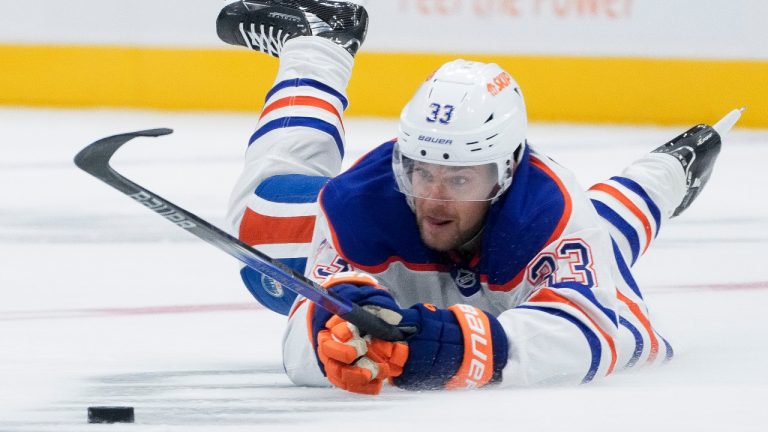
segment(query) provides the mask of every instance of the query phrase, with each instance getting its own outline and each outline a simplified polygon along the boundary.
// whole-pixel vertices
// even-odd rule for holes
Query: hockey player
[[[584,383],[632,366],[660,364],[674,355],[671,347],[653,328],[642,295],[629,269],[647,251],[664,221],[685,211],[707,181],[721,145],[719,134],[710,126],[698,125],[627,167],[621,175],[583,190],[570,172],[526,143],[527,115],[522,93],[514,78],[496,65],[457,60],[444,65],[423,83],[401,114],[398,138],[374,149],[343,174],[339,174],[344,148],[343,115],[354,56],[365,38],[368,16],[362,7],[352,3],[321,0],[247,0],[226,5],[217,19],[218,35],[225,41],[280,57],[280,69],[246,153],[245,168],[231,199],[230,219],[241,239],[324,284],[333,293],[359,304],[410,334],[404,342],[387,342],[361,335],[355,326],[301,298],[283,292],[280,286],[246,268],[241,272],[246,285],[261,303],[290,316],[283,346],[285,371],[298,385],[333,385],[353,392],[377,394],[386,380],[406,390],[478,387],[491,383],[514,387],[555,382]]]

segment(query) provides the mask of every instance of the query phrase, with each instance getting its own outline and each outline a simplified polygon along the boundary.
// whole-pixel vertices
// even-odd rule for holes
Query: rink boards
[[[390,0],[367,2],[372,22],[349,89],[352,115],[396,116],[418,85],[442,63],[458,57],[499,63],[521,82],[532,120],[595,122],[682,124],[713,121],[735,106],[748,106],[741,126],[768,127],[768,48],[763,44],[768,32],[758,17],[768,16],[768,3],[749,0],[694,2],[669,2],[654,0]],[[102,106],[194,110],[253,111],[261,109],[263,93],[271,86],[278,61],[225,45],[216,38],[214,22],[222,1],[138,0],[128,3],[112,0],[39,1],[29,4],[0,0],[0,58],[4,67],[0,79],[0,105],[87,107]]]

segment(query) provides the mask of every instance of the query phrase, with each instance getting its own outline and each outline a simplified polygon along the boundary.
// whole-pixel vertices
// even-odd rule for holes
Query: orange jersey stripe
[[[659,348],[659,344],[649,320],[642,312],[639,306],[633,302],[621,292],[617,290],[617,298],[628,306],[630,310],[641,323],[645,329],[649,336],[651,347],[650,353],[647,362],[651,363],[656,359]]]
[[[549,289],[543,288],[530,298],[529,301],[536,302],[553,302],[566,304],[580,311],[593,325],[601,334],[608,344],[611,352],[611,362],[606,375],[608,375],[612,373],[615,367],[617,359],[616,347],[613,339],[580,307],[568,299],[561,296]]]
[[[563,213],[556,227],[545,244],[549,244],[558,239],[561,235],[570,219],[572,208],[572,201],[569,193],[563,183],[551,169],[538,159],[532,157],[530,160],[532,164],[546,173],[557,185],[564,199],[564,206]]]
[[[570,219],[573,205],[571,197],[563,183],[555,173],[551,169],[538,159],[531,157],[530,160],[531,164],[543,171],[555,182],[563,197],[564,201],[564,206],[562,215],[557,225],[544,245],[548,245],[559,238],[562,234]],[[487,284],[490,291],[510,291],[521,282],[527,268],[523,268],[512,280],[504,284],[499,285],[495,284]]]
[[[318,108],[329,112],[337,117],[343,129],[343,122],[341,116],[335,107],[330,103],[324,100],[315,97],[307,96],[292,96],[280,99],[270,104],[264,108],[260,116],[260,119],[274,110],[291,106],[308,106]]]
[[[315,216],[279,217],[265,216],[247,208],[244,215],[240,228],[239,236],[242,241],[251,246],[267,244],[290,243],[307,243],[311,242],[315,223]]]
[[[643,250],[643,254],[647,251],[652,239],[652,228],[648,218],[646,216],[634,203],[617,189],[609,185],[603,183],[599,183],[590,188],[590,190],[595,190],[607,193],[619,201],[631,211],[641,222],[645,231],[646,243]]]

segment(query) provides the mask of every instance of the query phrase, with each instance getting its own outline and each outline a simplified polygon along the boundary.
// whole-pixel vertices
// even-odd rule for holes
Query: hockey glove
[[[400,374],[407,355],[407,346],[403,343],[393,343],[361,336],[356,326],[331,313],[315,307],[311,317],[311,323],[315,352],[321,369],[332,384],[347,391],[366,394],[379,394],[384,380]],[[391,308],[399,308],[389,293],[379,288],[373,277],[359,273],[340,273],[329,278],[323,285],[338,296],[354,302],[385,320],[399,319],[399,316],[391,312]],[[379,304],[390,306],[386,309],[380,309]]]
[[[455,305],[445,309],[439,309],[430,304],[418,304],[403,310],[387,292],[368,286],[354,287],[344,284],[332,289],[337,294],[364,307],[386,321],[399,327],[412,334],[407,340],[407,350],[403,350],[404,345],[367,338],[366,356],[375,361],[380,370],[388,371],[394,385],[408,390],[449,389],[482,386],[490,382],[500,381],[502,368],[506,365],[508,354],[508,344],[505,332],[495,317],[470,305]],[[339,330],[343,340],[354,340],[360,336],[355,326],[335,317],[331,324],[343,323]],[[375,385],[379,391],[381,385],[373,380],[369,386]],[[346,334],[346,329],[351,329],[351,337]]]
[[[505,332],[495,317],[470,305],[455,305],[445,309],[439,309],[430,304],[417,304],[409,308],[398,311],[402,318],[398,326],[402,328],[413,327],[416,333],[407,339],[409,354],[401,374],[393,378],[392,383],[401,388],[411,390],[473,388],[482,386],[490,382],[497,382],[501,380],[501,372],[506,364],[508,355],[508,344]]]

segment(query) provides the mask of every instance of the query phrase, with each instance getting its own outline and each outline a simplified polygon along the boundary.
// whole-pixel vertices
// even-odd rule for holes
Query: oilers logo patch
[[[284,291],[281,284],[270,277],[263,275],[261,277],[261,284],[263,288],[267,293],[273,297],[278,298],[282,298],[284,295]]]
[[[453,267],[451,270],[451,275],[453,278],[455,284],[463,296],[468,297],[473,295],[479,291],[481,287],[478,275],[473,271],[469,269],[461,267]]]

